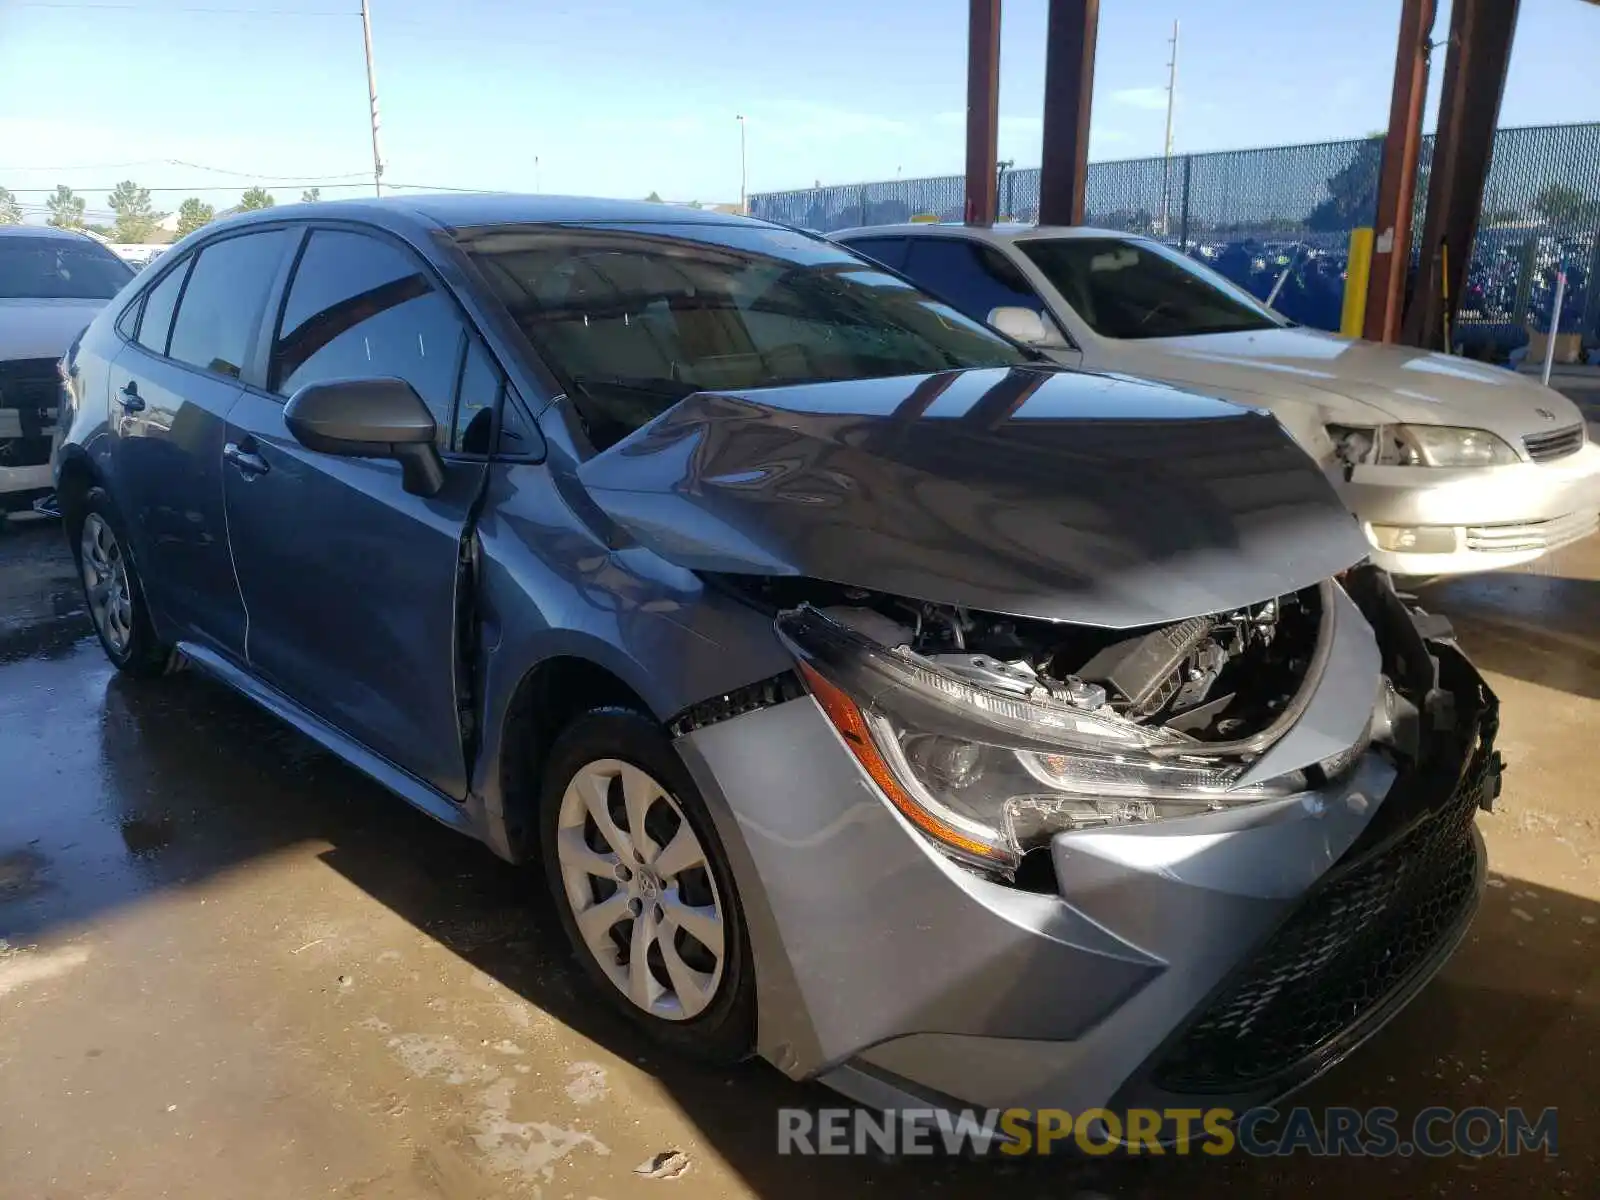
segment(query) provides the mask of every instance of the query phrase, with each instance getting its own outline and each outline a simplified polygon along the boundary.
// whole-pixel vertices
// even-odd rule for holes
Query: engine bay
[[[761,606],[777,611],[805,604],[891,650],[903,649],[948,672],[997,690],[1055,700],[1145,726],[1160,727],[1179,739],[1199,743],[1228,743],[1258,733],[1280,717],[1302,687],[1318,646],[1322,599],[1315,587],[1236,610],[1141,629],[1108,629],[991,614],[956,606],[927,603],[813,580],[777,577],[727,577],[727,581]]]

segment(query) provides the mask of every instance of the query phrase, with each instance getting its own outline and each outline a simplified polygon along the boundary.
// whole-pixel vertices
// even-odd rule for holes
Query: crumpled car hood
[[[693,395],[577,469],[578,479],[599,509],[661,557],[690,570],[811,577],[920,599],[1001,613],[1112,627],[1140,626],[1235,608],[1307,586],[1364,558],[1366,543],[1324,476],[1270,415],[1160,386],[1041,367],[968,371]]]

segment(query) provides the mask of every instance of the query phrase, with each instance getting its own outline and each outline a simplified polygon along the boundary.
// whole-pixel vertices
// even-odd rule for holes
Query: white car
[[[1589,441],[1583,416],[1573,402],[1532,380],[1489,365],[1408,347],[1369,343],[1295,326],[1210,269],[1153,240],[1109,230],[1023,225],[972,226],[915,224],[847,230],[828,236],[899,272],[958,309],[1068,365],[1152,379],[1269,410],[1327,470],[1362,525],[1376,563],[1398,575],[1429,578],[1523,564],[1593,533],[1600,524],[1600,447]]]
[[[86,235],[46,227],[14,225],[0,227],[0,523],[8,512],[26,509],[53,490],[50,456],[61,383],[57,365],[76,337],[132,276],[134,272],[114,254]]]

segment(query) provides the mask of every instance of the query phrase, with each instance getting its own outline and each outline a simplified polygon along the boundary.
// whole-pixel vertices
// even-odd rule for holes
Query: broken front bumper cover
[[[1378,573],[1346,578],[1374,630],[1356,621],[1368,647],[1376,640],[1399,688],[1418,697],[1426,756],[1403,773],[1379,750],[1369,750],[1341,778],[1290,796],[1190,818],[1056,834],[1049,848],[1057,886],[1048,894],[990,882],[950,861],[883,799],[809,696],[694,729],[678,740],[730,851],[750,927],[760,1010],[758,1051],[795,1078],[818,1077],[863,1103],[1071,1109],[1205,1097],[1207,1104],[1240,1108],[1276,1099],[1339,1060],[1399,1009],[1449,956],[1477,905],[1484,859],[1471,816],[1497,789],[1496,700],[1449,640],[1428,642]],[[1313,707],[1294,736],[1318,739],[1321,716]],[[1378,654],[1372,649],[1372,677],[1344,681],[1373,695]],[[1352,905],[1363,919],[1341,922]]]

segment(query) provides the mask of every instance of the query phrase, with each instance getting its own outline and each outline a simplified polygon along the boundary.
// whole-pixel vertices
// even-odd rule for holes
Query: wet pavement
[[[244,701],[190,672],[145,685],[115,677],[89,631],[68,555],[54,526],[16,524],[0,534],[0,1200],[181,1197],[535,1197],[609,1200],[677,1191],[696,1196],[1054,1197],[1279,1194],[1595,1196],[1600,1180],[1600,809],[1591,757],[1600,738],[1600,539],[1566,552],[1534,572],[1491,576],[1430,589],[1425,603],[1448,614],[1504,699],[1502,746],[1512,765],[1499,811],[1480,820],[1491,851],[1492,885],[1463,950],[1407,1011],[1302,1097],[1308,1105],[1391,1105],[1407,1116],[1429,1105],[1560,1108],[1560,1155],[1487,1158],[947,1162],[777,1157],[775,1109],[832,1103],[825,1089],[792,1083],[759,1062],[716,1072],[663,1056],[594,1001],[572,966],[540,881],[424,818]],[[682,1152],[689,1170],[674,1180],[635,1171],[665,1150]]]

